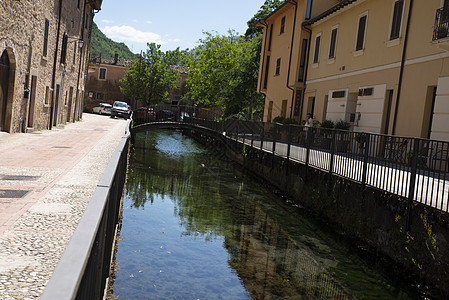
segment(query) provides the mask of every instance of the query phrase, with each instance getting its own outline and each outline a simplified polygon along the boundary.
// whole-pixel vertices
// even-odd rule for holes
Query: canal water
[[[421,299],[413,285],[401,281],[377,264],[358,255],[359,251],[316,220],[308,216],[306,211],[278,193],[269,185],[249,175],[211,150],[179,132],[160,130],[137,135],[135,147],[131,152],[124,201],[123,221],[117,250],[114,295],[123,299]]]

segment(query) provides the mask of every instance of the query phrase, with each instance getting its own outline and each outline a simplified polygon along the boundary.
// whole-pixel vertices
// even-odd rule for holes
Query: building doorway
[[[70,87],[69,92],[68,106],[67,115],[67,122],[70,122],[71,118],[72,103],[73,99],[73,89],[74,91],[73,87]]]
[[[59,125],[59,119],[60,95],[60,85],[58,84],[56,85],[55,100],[55,108],[53,113],[54,117],[53,122],[53,126],[57,126],[58,123]]]
[[[9,80],[10,68],[10,63],[8,55],[6,49],[2,54],[0,58],[0,131],[6,131],[6,115],[8,95]]]

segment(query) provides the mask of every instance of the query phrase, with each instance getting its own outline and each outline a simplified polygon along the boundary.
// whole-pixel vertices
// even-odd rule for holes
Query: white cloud
[[[130,26],[122,25],[124,26],[106,26],[100,29],[104,34],[113,40],[118,41],[130,42],[139,43],[147,43],[166,44],[166,41],[162,40],[161,36],[155,33],[151,32],[144,32],[136,29]]]

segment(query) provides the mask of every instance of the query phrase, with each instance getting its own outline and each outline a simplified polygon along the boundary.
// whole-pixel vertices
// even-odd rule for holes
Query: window
[[[367,18],[367,14],[363,15],[359,18],[358,29],[357,35],[356,46],[355,50],[358,51],[364,49],[365,34],[366,28]]]
[[[68,37],[66,33],[64,33],[63,36],[61,50],[61,55],[60,62],[61,64],[65,64],[66,62],[67,51]]]
[[[89,13],[86,13],[85,22],[85,28],[88,29],[89,19]]]
[[[296,93],[294,108],[294,116],[299,116],[300,114],[300,108],[302,92],[301,90],[297,90]]]
[[[267,56],[267,60],[266,64],[265,75],[263,88],[266,89],[267,89],[268,76],[269,72],[270,58],[270,56]]]
[[[346,93],[346,91],[345,90],[342,90],[338,91],[334,91],[332,94],[332,98],[344,98]]]
[[[285,16],[281,19],[281,23],[280,34],[284,33],[285,26],[285,22],[286,18]]]
[[[331,59],[335,58],[336,46],[336,42],[337,38],[338,26],[337,28],[333,28],[331,33],[331,37],[329,53],[329,59]]]
[[[50,98],[49,92],[50,90],[48,86],[46,86],[45,90],[45,94],[44,103],[45,105],[49,105],[49,96]]]
[[[268,47],[268,51],[271,51],[272,38],[273,30],[273,24],[271,24],[270,31],[269,35],[270,34]]]
[[[49,26],[49,20],[47,19],[45,19],[44,37],[43,54],[44,57],[48,56],[47,55],[48,48],[48,44]]]
[[[315,41],[315,47],[314,54],[313,63],[318,63],[319,61],[320,44],[321,42],[321,34],[319,35],[317,35]]]
[[[96,95],[96,99],[99,100],[103,100],[104,98],[104,94],[99,92],[97,92]]]
[[[72,64],[75,64],[76,60],[77,44],[76,40],[74,43],[73,50],[73,60]]]
[[[302,46],[300,62],[299,74],[298,81],[300,82],[304,82],[305,68],[307,56],[308,43],[308,39],[303,39]]]
[[[358,96],[362,97],[363,96],[372,96],[374,92],[374,88],[372,87],[368,87],[370,88],[360,88],[358,94]]]
[[[402,21],[403,10],[404,0],[396,0],[394,3],[393,13],[392,20],[390,35],[390,40],[396,39],[399,38]]]
[[[280,74],[281,58],[278,58],[277,61],[276,66],[276,70],[275,75],[280,75]]]
[[[77,0],[77,8],[80,9],[80,0]]]
[[[108,69],[104,68],[100,68],[99,71],[99,80],[106,80],[106,70]]]

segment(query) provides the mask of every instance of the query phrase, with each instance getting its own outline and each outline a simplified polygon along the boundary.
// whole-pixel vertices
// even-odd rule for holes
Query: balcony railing
[[[445,8],[441,8],[436,11],[436,17],[435,21],[433,37],[433,41],[441,39],[448,37],[449,23],[449,9]]]

